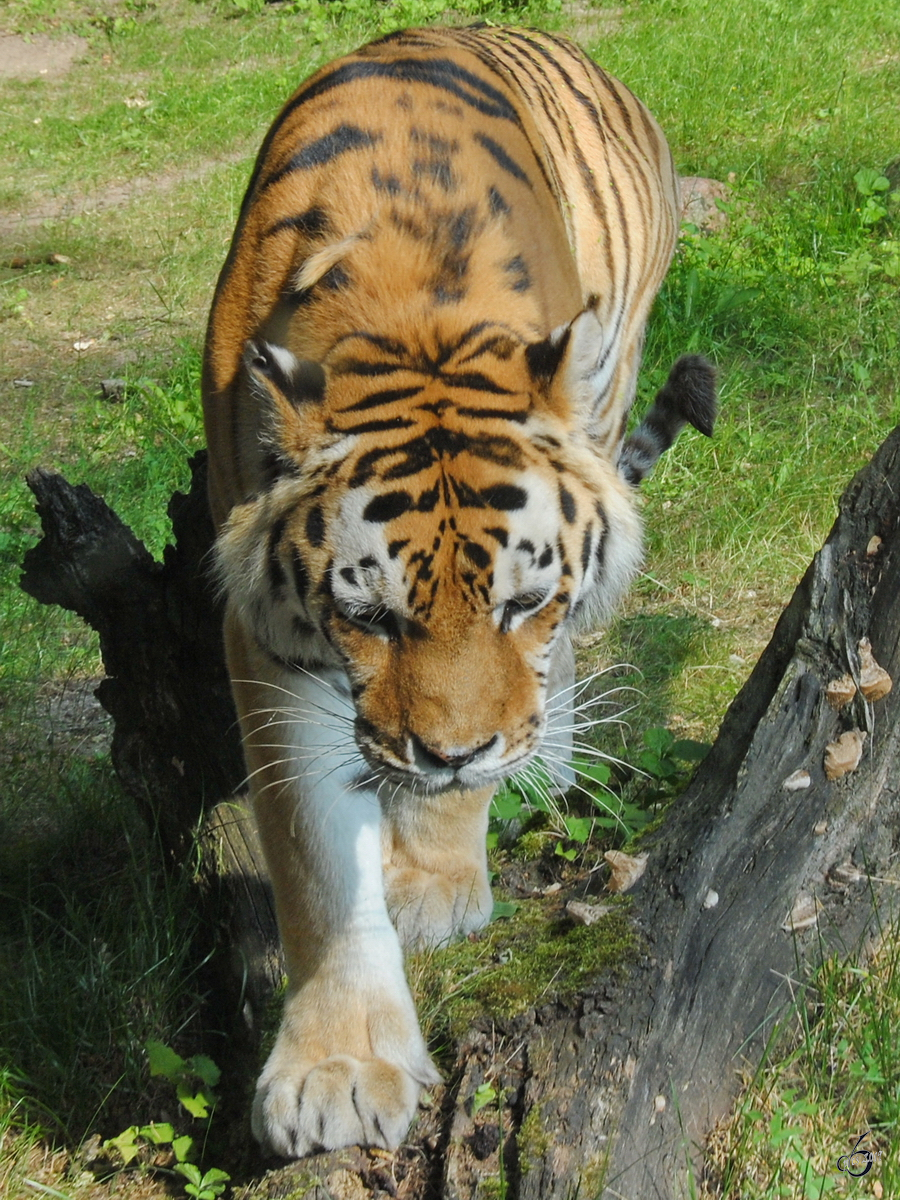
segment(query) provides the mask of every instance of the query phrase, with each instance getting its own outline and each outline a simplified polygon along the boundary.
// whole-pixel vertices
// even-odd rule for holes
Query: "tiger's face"
[[[298,401],[310,369],[281,348],[253,346],[248,350],[248,370],[258,397],[275,413],[268,479],[257,496],[235,509],[220,541],[220,563],[228,592],[264,651],[290,668],[339,667],[346,672],[356,711],[354,737],[375,772],[416,792],[485,787],[521,768],[539,751],[548,716],[548,689],[554,649],[581,612],[593,620],[614,606],[640,561],[640,529],[631,489],[579,431],[552,386],[566,347],[557,347],[555,371],[523,352],[509,355],[502,374],[507,414],[515,388],[514,418],[491,416],[483,394],[477,400],[484,415],[473,431],[473,407],[461,374],[447,404],[447,378],[419,382],[416,403],[378,430],[340,430],[356,401],[341,388],[341,371],[329,370],[313,401]]]

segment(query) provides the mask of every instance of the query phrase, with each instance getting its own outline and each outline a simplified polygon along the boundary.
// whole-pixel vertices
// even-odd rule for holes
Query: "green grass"
[[[895,1150],[900,1108],[900,1059],[895,1038],[900,1009],[900,963],[894,938],[888,934],[874,955],[851,954],[844,960],[830,959],[801,992],[794,1007],[772,1035],[765,1061],[753,1072],[729,1122],[712,1139],[710,1158],[714,1168],[714,1185],[708,1193],[724,1200],[767,1200],[777,1197],[817,1200],[822,1196],[859,1194],[892,1197],[900,1190],[900,1169]],[[845,1170],[838,1169],[839,1158],[851,1155],[858,1143],[860,1149],[878,1154],[867,1171],[865,1159],[843,1160]]]
[[[330,57],[391,27],[437,18],[438,0],[304,0],[274,6],[251,0],[11,0],[0,12],[0,29],[86,37],[86,57],[63,78],[0,82],[0,209],[48,214],[5,235],[0,262],[26,252],[25,269],[0,268],[0,327],[6,359],[0,371],[0,754],[5,776],[0,822],[0,1189],[14,1195],[47,1142],[73,1147],[88,1129],[108,1137],[155,1116],[140,1046],[148,1036],[194,1049],[198,988],[185,920],[185,880],[164,872],[153,839],[123,803],[108,762],[76,758],[64,737],[47,750],[46,689],[100,673],[95,640],[71,617],[40,608],[16,589],[20,558],[38,530],[23,472],[39,462],[91,484],[159,555],[167,535],[166,500],[187,479],[186,458],[200,442],[198,364],[205,315],[255,149],[275,111],[304,75]],[[668,135],[680,171],[730,181],[729,231],[709,237],[689,230],[660,296],[649,333],[637,408],[646,406],[678,354],[698,350],[715,359],[720,371],[721,415],[714,442],[686,433],[646,486],[647,563],[622,615],[580,650],[583,670],[620,663],[598,686],[634,687],[624,728],[610,727],[599,744],[634,762],[648,729],[667,725],[677,737],[710,738],[833,518],[836,498],[900,416],[900,211],[877,181],[884,170],[896,188],[900,170],[900,10],[873,0],[639,0],[613,12],[464,1],[456,14],[532,22],[575,32],[602,64],[647,100]],[[776,1053],[715,1156],[729,1197],[799,1196],[797,1148],[823,1176],[833,1149],[867,1122],[886,1148],[899,1140],[900,1065],[892,1057],[900,981],[888,951],[872,967],[830,967],[806,995],[798,1041]],[[123,403],[98,400],[98,381],[112,375],[128,381]],[[74,1196],[77,1176],[63,1165],[41,1178]],[[127,202],[110,191],[138,177],[150,181]],[[42,206],[89,195],[93,202],[74,213]],[[67,256],[68,264],[38,263],[49,252]],[[884,1196],[898,1191],[898,1181],[884,1173]]]
[[[0,1153],[0,1179],[5,1181],[4,1195],[16,1196],[15,1183],[26,1169],[39,1130],[53,1144],[76,1147],[91,1133],[123,1129],[136,1109],[147,1119],[159,1119],[167,1099],[160,1087],[148,1085],[144,1041],[161,1035],[179,1041],[196,1039],[201,996],[198,973],[202,965],[195,941],[197,920],[187,878],[172,874],[154,837],[142,825],[105,761],[71,761],[45,753],[40,778],[12,775],[17,786],[7,795],[0,819],[0,1128],[18,1134],[12,1161]]]

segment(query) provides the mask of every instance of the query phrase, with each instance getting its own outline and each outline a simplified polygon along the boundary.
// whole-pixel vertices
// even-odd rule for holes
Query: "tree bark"
[[[847,488],[831,535],[806,572],[761,659],[726,715],[716,743],[692,783],[645,845],[649,865],[632,894],[631,920],[643,946],[638,958],[592,983],[574,1003],[551,1005],[508,1023],[475,1028],[459,1047],[449,1084],[392,1162],[364,1153],[322,1156],[273,1175],[253,1195],[280,1194],[287,1180],[323,1181],[310,1195],[474,1199],[490,1177],[509,1200],[554,1200],[576,1194],[633,1200],[681,1200],[700,1171],[700,1149],[711,1128],[730,1108],[744,1063],[756,1064],[775,1023],[788,1011],[809,968],[831,951],[850,952],[878,933],[893,896],[889,865],[900,843],[900,688],[871,703],[860,693],[838,712],[824,696],[828,681],[848,673],[860,684],[860,641],[869,638],[876,660],[896,679],[900,670],[900,433],[897,429]],[[213,536],[198,493],[175,504],[177,544],[159,567],[111,513],[97,515],[96,499],[38,472],[29,480],[38,497],[46,539],[28,555],[23,586],[39,599],[76,609],[99,630],[108,674],[99,697],[116,719],[115,764],[129,790],[158,816],[177,851],[207,803],[229,796],[242,774],[219,644],[219,618],[203,564]],[[251,1018],[280,972],[266,887],[252,834],[239,808],[220,807],[207,827],[232,909],[229,937],[248,979]],[[838,780],[825,776],[826,746],[853,728],[866,734],[860,765]],[[498,1093],[498,1103],[472,1114],[473,1091],[488,1078]],[[808,787],[784,787],[797,771],[808,772]]]

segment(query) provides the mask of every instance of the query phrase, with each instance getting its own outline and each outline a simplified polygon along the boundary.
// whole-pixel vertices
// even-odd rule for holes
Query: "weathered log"
[[[165,846],[182,856],[204,812],[236,790],[244,774],[238,731],[221,644],[221,614],[208,561],[214,535],[205,497],[205,454],[193,458],[190,494],[175,493],[168,507],[176,544],[166,547],[163,564],[155,562],[143,545],[110,508],[84,485],[72,486],[61,476],[36,468],[26,479],[36,497],[44,538],[25,555],[21,587],[44,604],[56,604],[79,614],[98,632],[106,676],[96,695],[115,723],[112,747],[113,764],[125,787],[159,830]]]
[[[231,960],[233,987],[247,1026],[252,1029],[283,974],[272,900],[253,826],[237,795],[244,776],[243,758],[222,645],[222,607],[210,567],[214,533],[206,496],[206,455],[203,451],[190,460],[191,484],[187,494],[175,493],[168,506],[174,539],[159,564],[102,499],[84,485],[72,486],[61,476],[37,468],[26,479],[36,498],[44,536],[25,556],[21,587],[44,604],[55,604],[81,615],[98,633],[106,677],[97,690],[98,699],[114,719],[112,758],[118,777],[176,862],[189,856],[199,829],[205,850],[202,883],[224,932],[219,949]]]
[[[727,714],[715,745],[691,785],[647,843],[649,866],[633,894],[631,919],[644,947],[635,960],[593,983],[573,1002],[555,1003],[509,1022],[476,1029],[460,1044],[448,1086],[392,1162],[367,1154],[319,1156],[253,1184],[253,1196],[278,1195],[304,1178],[324,1180],[320,1195],[475,1198],[487,1178],[503,1179],[508,1200],[549,1200],[574,1194],[644,1200],[685,1196],[703,1138],[734,1099],[740,1066],[756,1061],[773,1025],[792,1003],[805,971],[831,949],[851,950],[875,929],[891,899],[888,865],[900,842],[899,687],[877,701],[865,699],[861,690],[839,711],[825,697],[829,681],[848,674],[861,684],[860,643],[869,638],[875,658],[895,679],[900,671],[900,429],[847,488],[834,529],[797,589],[757,666]],[[218,621],[203,564],[212,530],[193,519],[181,525],[181,537],[194,537],[194,557],[180,583],[159,578],[183,552],[179,548],[156,567],[115,526],[58,506],[39,491],[47,538],[27,559],[27,591],[81,612],[96,626],[116,691],[135,691],[127,702],[106,683],[100,697],[117,719],[116,765],[130,789],[163,806],[193,827],[202,800],[226,797],[240,775],[218,646]],[[237,837],[234,854],[225,847],[216,859],[240,908],[229,934],[253,980],[251,997],[257,1004],[278,972],[264,882],[241,809],[224,807],[214,817],[214,841]],[[860,766],[837,780],[825,775],[826,746],[854,728],[866,734]],[[495,1086],[498,1104],[473,1115],[471,1095],[488,1078]],[[161,646],[169,672],[188,668],[186,683],[156,682]],[[187,632],[193,651],[162,640],[161,626]],[[202,736],[187,739],[185,714],[205,716]],[[152,694],[175,714],[168,722],[150,714]],[[119,736],[118,723],[135,712],[138,721]],[[59,580],[48,584],[60,554],[66,560]],[[183,611],[178,589],[183,586],[192,600]],[[202,699],[213,680],[215,708]],[[73,539],[71,554],[54,543]]]

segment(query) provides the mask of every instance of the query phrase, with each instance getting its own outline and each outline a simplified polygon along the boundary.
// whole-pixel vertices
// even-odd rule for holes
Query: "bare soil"
[[[44,77],[59,77],[65,74],[77,60],[87,52],[88,46],[87,40],[76,35],[64,35],[53,37],[43,34],[36,34],[28,37],[11,34],[0,36],[0,79],[30,79]]]

